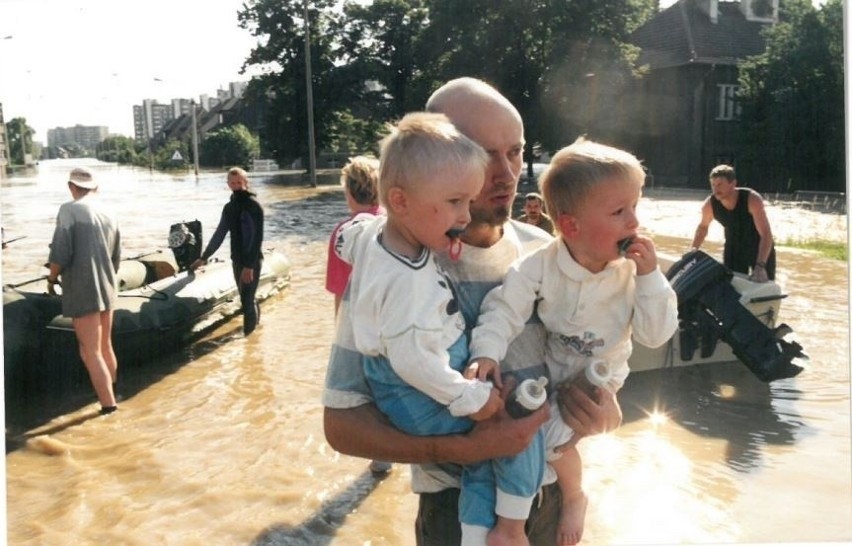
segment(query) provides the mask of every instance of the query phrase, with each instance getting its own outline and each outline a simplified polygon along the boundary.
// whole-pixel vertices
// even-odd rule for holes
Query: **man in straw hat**
[[[85,365],[101,406],[101,414],[113,413],[117,408],[113,385],[117,376],[117,361],[111,342],[113,311],[116,301],[117,272],[120,260],[120,235],[116,218],[107,210],[97,196],[98,184],[88,169],[76,168],[70,172],[67,184],[73,199],[60,207],[50,248],[48,284],[51,294],[61,278],[63,315],[71,318],[78,342],[80,355]]]

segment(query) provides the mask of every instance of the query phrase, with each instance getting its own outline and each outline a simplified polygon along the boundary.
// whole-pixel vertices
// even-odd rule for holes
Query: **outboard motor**
[[[187,222],[174,223],[170,228],[168,239],[168,246],[172,249],[179,271],[185,271],[196,260],[200,257],[202,250],[202,227],[200,221],[195,220]]]
[[[767,382],[797,376],[804,368],[792,363],[793,358],[807,358],[799,344],[782,339],[792,329],[783,324],[774,330],[766,326],[739,301],[740,295],[730,283],[733,274],[730,270],[710,256],[698,249],[686,254],[668,270],[667,277],[677,295],[680,326],[681,358],[687,361],[691,359],[695,350],[700,347],[702,357],[706,358],[712,354],[719,338],[730,345],[734,353],[760,380]]]

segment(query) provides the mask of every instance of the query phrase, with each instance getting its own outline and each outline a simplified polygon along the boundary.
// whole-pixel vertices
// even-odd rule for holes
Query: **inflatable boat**
[[[182,348],[241,312],[239,299],[230,260],[210,260],[208,264],[192,272],[188,267],[201,253],[201,227],[198,221],[173,225],[169,238],[170,252],[160,250],[123,260],[117,273],[119,293],[114,313],[113,343],[120,366],[140,364]],[[19,387],[38,387],[41,382],[61,383],[64,376],[85,372],[78,355],[76,340],[70,318],[61,315],[61,295],[48,294],[45,276],[31,281],[3,286],[3,311],[5,378],[7,390]],[[282,253],[265,251],[256,299],[261,302],[284,290],[290,283],[290,262]]]
[[[629,367],[632,373],[655,369],[739,361],[764,383],[796,376],[804,369],[798,364],[808,359],[800,344],[784,338],[793,331],[788,325],[778,322],[782,300],[786,297],[777,283],[773,281],[762,283],[753,282],[745,275],[734,273],[706,253],[696,249],[678,259],[658,254],[659,261],[678,297],[679,329],[667,343],[660,347],[651,349],[634,341]]]

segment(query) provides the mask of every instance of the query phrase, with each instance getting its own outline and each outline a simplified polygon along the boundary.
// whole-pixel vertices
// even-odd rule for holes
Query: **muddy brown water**
[[[416,497],[410,493],[408,468],[398,464],[388,478],[376,481],[367,470],[367,461],[336,454],[323,439],[320,398],[333,327],[333,299],[323,290],[327,237],[332,225],[346,214],[342,193],[335,185],[316,188],[287,186],[262,175],[251,181],[266,209],[266,246],[286,253],[293,263],[292,287],[264,305],[262,326],[248,339],[241,337],[239,319],[230,321],[187,350],[134,369],[123,378],[121,410],[108,418],[97,417],[94,397],[86,388],[70,397],[21,401],[6,411],[6,514],[9,544],[322,545],[412,545]],[[613,434],[583,440],[585,483],[590,500],[584,544],[629,544],[827,542],[852,540],[852,462],[850,455],[848,265],[807,251],[779,247],[779,280],[788,295],[781,312],[812,359],[801,376],[764,386],[738,364],[633,374],[620,395],[626,423]],[[120,213],[125,256],[164,247],[170,223],[199,218],[209,238],[228,194],[222,174],[163,175],[140,169],[94,164],[104,195]],[[2,252],[4,284],[41,276],[57,207],[69,198],[63,179],[74,162],[50,160],[33,173],[3,180],[0,195],[6,239],[27,235]],[[681,253],[689,245],[702,195],[653,191],[639,206],[640,219],[662,252]],[[816,236],[846,242],[846,216],[773,202],[768,209],[777,241]],[[721,231],[712,229],[706,249],[718,256]]]

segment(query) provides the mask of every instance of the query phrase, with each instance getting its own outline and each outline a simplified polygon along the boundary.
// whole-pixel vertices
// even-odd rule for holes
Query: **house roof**
[[[633,32],[631,42],[642,49],[639,60],[640,65],[648,65],[654,69],[693,64],[735,64],[743,58],[762,53],[766,47],[760,31],[767,23],[748,21],[740,10],[738,2],[718,2],[718,13],[717,22],[712,22],[708,14],[698,8],[696,0],[679,0]]]

